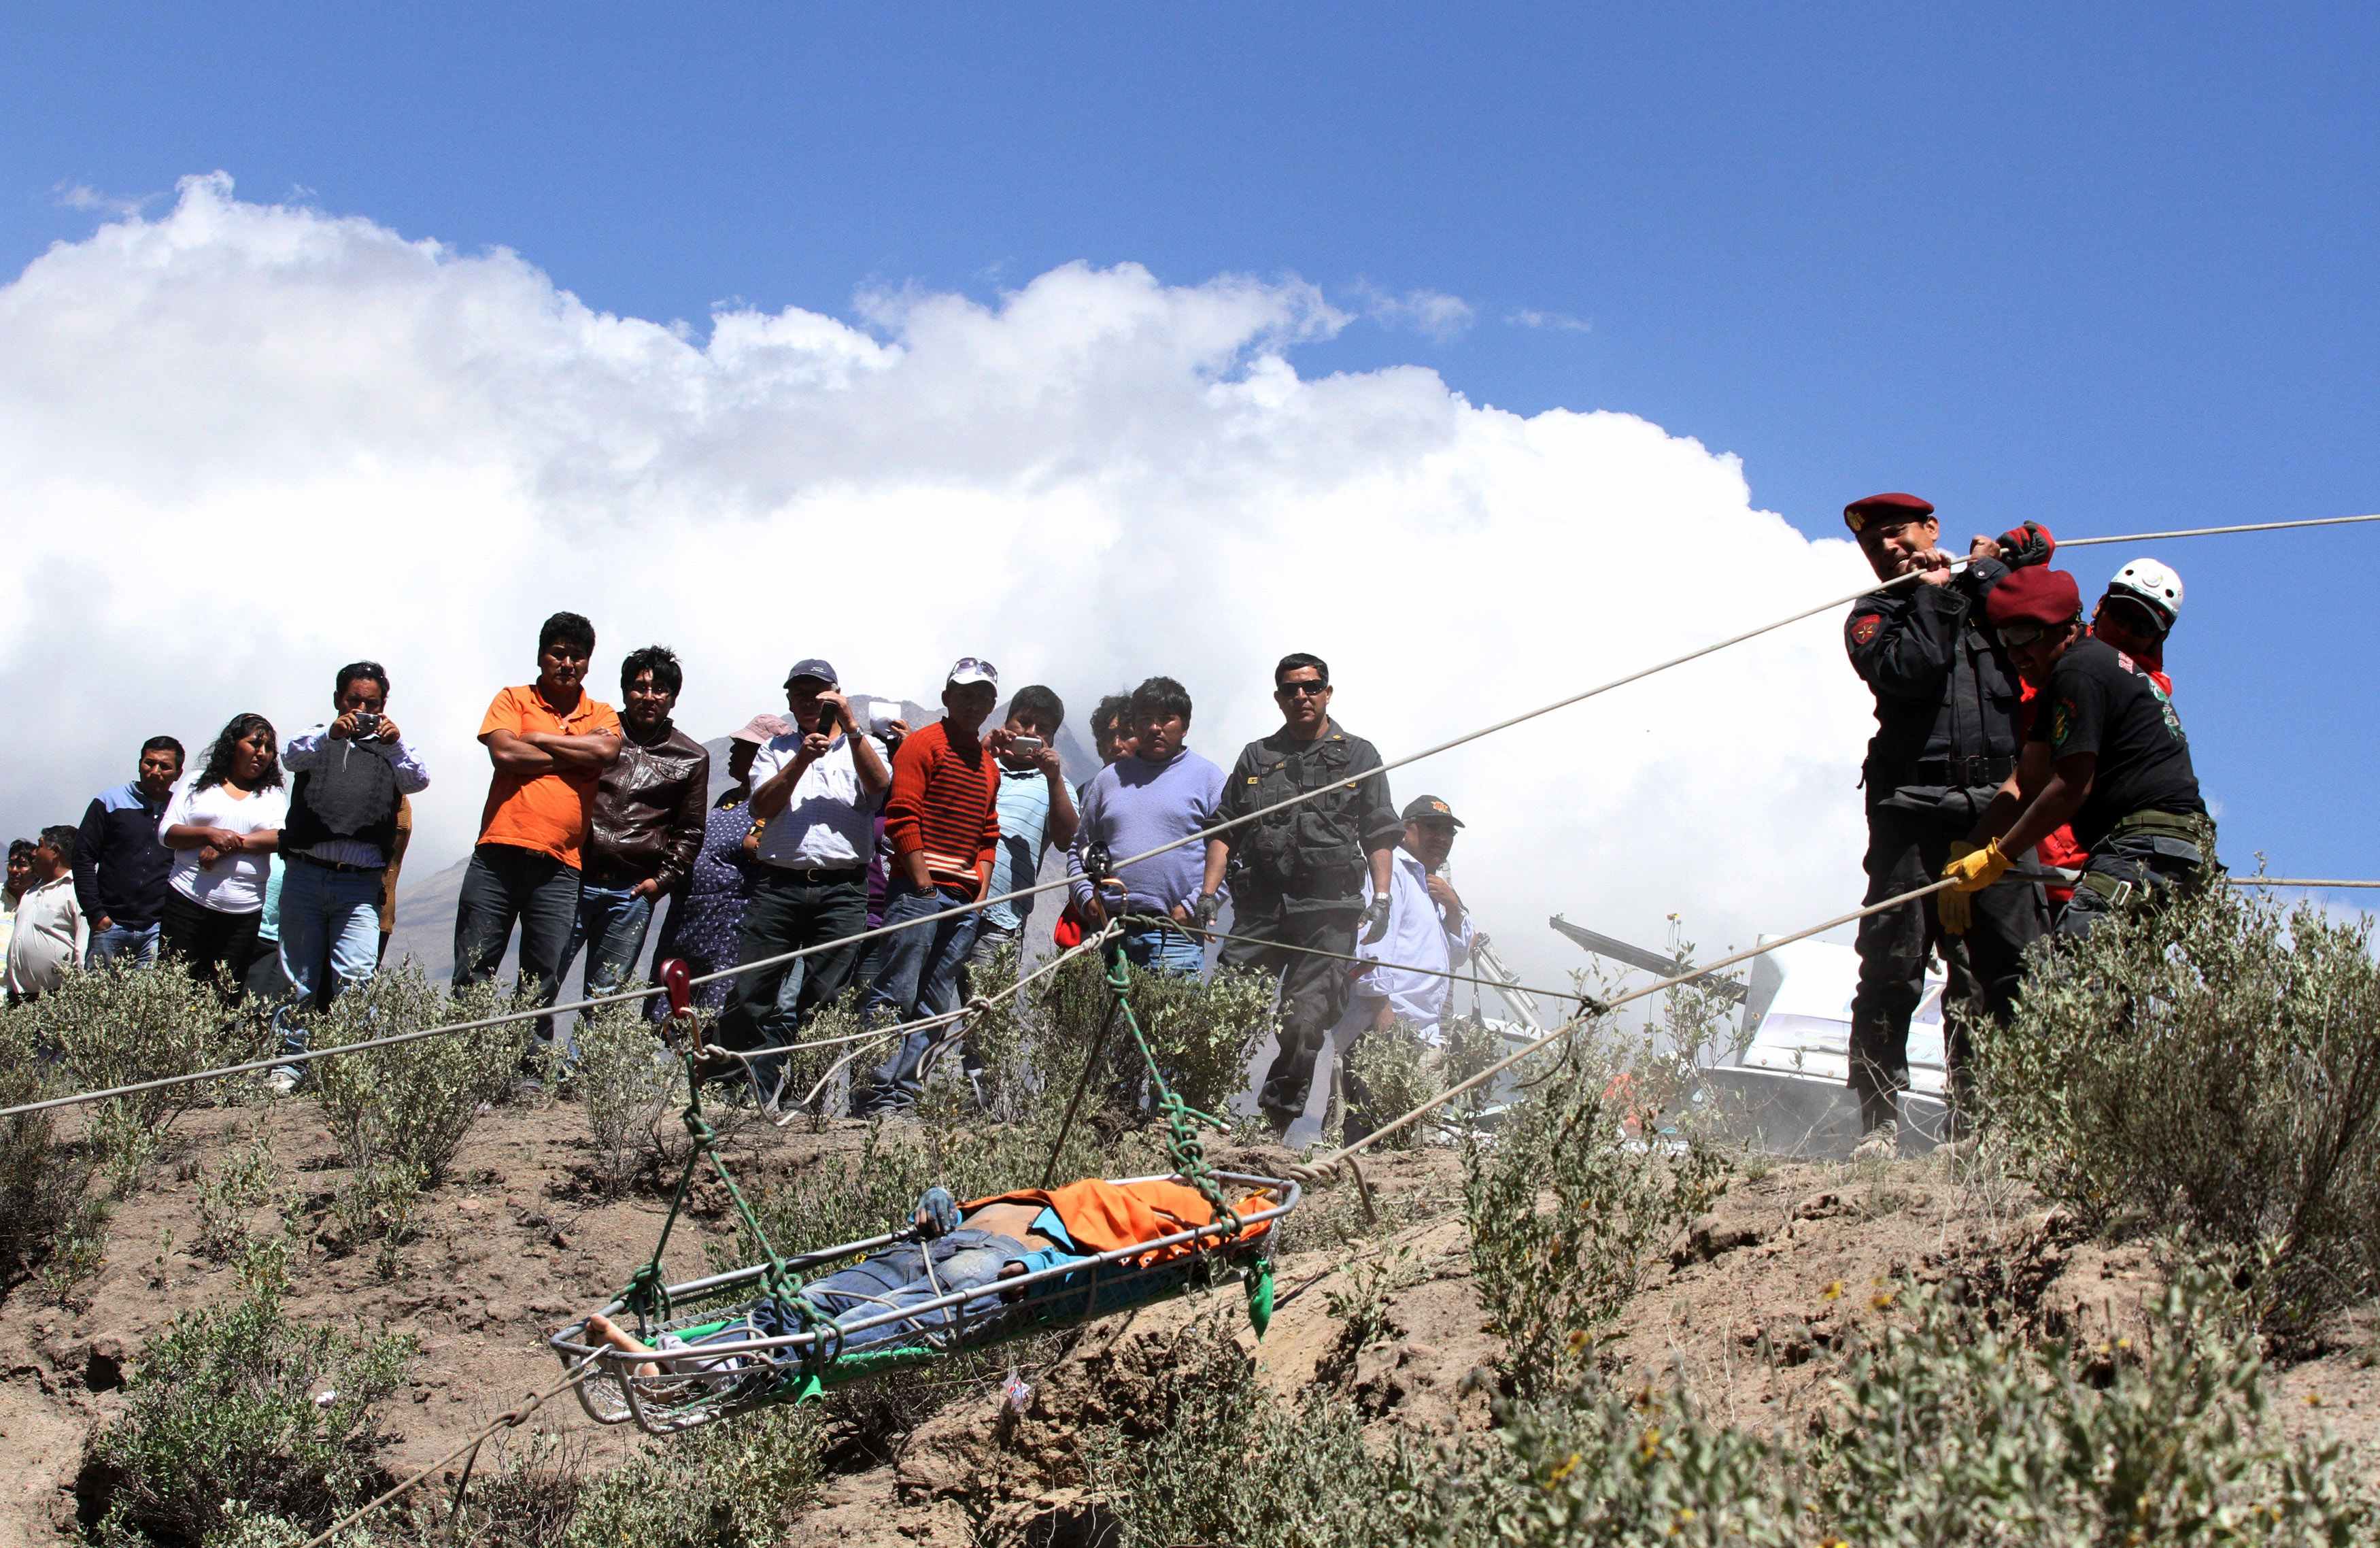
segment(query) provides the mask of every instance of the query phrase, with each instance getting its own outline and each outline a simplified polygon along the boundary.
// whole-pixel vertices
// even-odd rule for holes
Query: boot
[[[1899,1154],[1899,1126],[1896,1120],[1887,1117],[1866,1132],[1850,1152],[1849,1159],[1854,1163],[1896,1159]]]

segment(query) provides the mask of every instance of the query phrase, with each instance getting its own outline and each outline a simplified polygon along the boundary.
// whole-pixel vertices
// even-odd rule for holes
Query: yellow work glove
[[[1949,935],[1963,936],[1971,926],[1973,915],[1973,899],[1966,892],[1954,890],[1936,895],[1937,913],[1942,931]],[[1974,847],[1962,840],[1953,842],[1950,847],[1951,869],[1955,870],[1959,861],[1974,852]]]
[[[1943,875],[1955,883],[1953,894],[1970,894],[1986,888],[2000,879],[2010,867],[2010,859],[2000,850],[1996,839],[1980,848],[1955,856],[1944,869]]]

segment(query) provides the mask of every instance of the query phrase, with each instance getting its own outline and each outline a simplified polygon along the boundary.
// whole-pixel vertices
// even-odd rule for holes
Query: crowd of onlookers
[[[650,645],[621,660],[617,709],[589,690],[596,631],[584,616],[558,612],[540,630],[535,679],[497,691],[479,726],[492,771],[455,910],[454,983],[486,982],[516,950],[520,979],[552,1006],[583,952],[587,997],[630,988],[658,916],[654,959],[683,958],[697,976],[748,967],[698,989],[719,1044],[747,1052],[758,1100],[777,1106],[783,1062],[765,1052],[796,1041],[820,1008],[851,993],[865,1025],[890,1027],[956,1012],[998,963],[1015,972],[1037,879],[1050,851],[1066,856],[1060,945],[1116,923],[1126,957],[1154,973],[1206,973],[1213,938],[1222,963],[1278,978],[1284,1030],[1258,1103],[1282,1131],[1306,1107],[1318,1054],[1402,1017],[1433,1037],[1450,999],[1447,973],[1471,942],[1469,916],[1441,872],[1459,822],[1433,797],[1393,809],[1377,751],[1331,719],[1329,667],[1309,654],[1285,656],[1274,673],[1281,729],[1244,748],[1229,773],[1188,746],[1193,703],[1182,683],[1163,676],[1099,701],[1088,728],[1102,767],[1077,789],[1057,750],[1066,707],[1047,686],[1003,691],[991,662],[961,656],[945,675],[940,719],[913,727],[890,702],[853,698],[828,660],[797,660],[783,679],[784,712],[758,714],[728,738],[727,789],[714,798],[710,752],[674,724],[684,668],[669,649]],[[270,1017],[285,1053],[304,1050],[312,1012],[374,976],[386,948],[415,797],[431,775],[390,713],[390,676],[376,662],[340,667],[326,716],[285,743],[262,714],[236,714],[188,773],[183,745],[165,736],[142,744],[136,778],[92,798],[79,827],[55,826],[9,848],[5,920],[6,993],[12,1005],[52,992],[74,970],[146,966],[170,956]],[[856,1089],[857,1111],[897,1111],[915,1103],[932,1056],[963,1039],[939,1025],[909,1030]],[[571,1031],[541,1023],[542,1070],[569,1070]],[[1138,857],[1234,819],[1220,835]],[[285,1092],[303,1078],[294,1063],[273,1076]]]

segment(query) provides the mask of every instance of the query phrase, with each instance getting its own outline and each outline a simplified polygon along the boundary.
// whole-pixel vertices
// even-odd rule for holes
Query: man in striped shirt
[[[881,966],[861,1006],[862,1021],[890,1024],[957,1009],[959,972],[969,955],[981,917],[980,910],[951,911],[986,897],[1001,836],[997,806],[1000,765],[979,732],[998,701],[996,668],[975,657],[963,657],[950,669],[943,692],[944,718],[906,737],[894,758],[884,834],[894,856],[882,923],[911,926],[883,938]],[[910,1031],[875,1073],[871,1091],[855,1097],[855,1115],[910,1109],[922,1090],[921,1070],[929,1048],[952,1032],[947,1026]]]

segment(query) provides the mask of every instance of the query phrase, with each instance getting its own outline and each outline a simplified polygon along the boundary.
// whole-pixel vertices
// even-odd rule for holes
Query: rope
[[[417,1030],[323,1050],[286,1054],[188,1074],[0,1108],[0,1118],[134,1094],[148,1091],[303,1063],[319,1058],[650,997],[664,991],[653,985],[584,1000]],[[1774,620],[1437,743],[1356,776],[1377,777],[1750,640],[1871,595],[1916,581],[1916,571],[1797,610]],[[1071,877],[1034,884],[926,915],[696,977],[689,982],[698,985],[774,967],[1003,902],[1018,901],[1073,885]],[[2063,548],[2354,524],[2380,521],[2379,513],[2060,540]],[[1309,800],[1341,786],[1334,786],[1298,793],[1274,804],[1111,862],[1114,870],[1150,859]]]
[[[1013,985],[989,995],[978,995],[958,1013],[950,1013],[903,1028],[886,1028],[851,1037],[821,1041],[817,1047],[843,1042],[853,1042],[860,1043],[829,1067],[798,1105],[806,1107],[815,1103],[829,1083],[873,1042],[878,1043],[895,1033],[988,1009],[992,1002],[1022,993],[1024,988],[1103,941],[1108,933],[1104,930],[1053,957]]]
[[[1576,1000],[1580,993],[1575,988],[1557,990],[1381,959],[1214,930],[1200,930],[1160,915],[1134,915],[1129,918],[1151,921],[1189,938],[1249,944],[1277,950],[1334,959],[1368,968],[1379,968],[1442,979],[1453,982],[1516,991],[1560,1001]]]
[[[2226,878],[2229,885],[2248,887],[2290,887],[2328,890],[2364,889],[2380,889],[2380,880],[2351,880],[2257,876],[2251,877],[2230,876]]]
[[[1620,994],[1607,1003],[1592,1006],[1476,1074],[1434,1096],[1366,1136],[1318,1160],[1284,1168],[1290,1178],[1316,1187],[1335,1177],[1340,1164],[1458,1096],[1486,1083],[1550,1044],[1568,1036],[1605,1014],[1641,998],[1681,986],[1790,945],[1942,891],[1954,884],[1945,878],[1719,959],[1716,962]]]
[[[516,1428],[549,1399],[582,1383],[589,1373],[589,1368],[600,1356],[600,1352],[591,1352],[573,1365],[564,1380],[553,1386],[529,1396],[522,1405],[499,1416],[453,1450],[420,1469],[302,1544],[300,1548],[321,1548],[340,1533],[420,1484],[430,1475],[469,1452],[473,1452],[499,1429]]]
[[[1189,1106],[1172,1089],[1140,1028],[1129,998],[1129,967],[1119,942],[1107,945],[1104,959],[1111,1011],[1117,1011],[1141,1056],[1158,1097],[1158,1109],[1167,1122],[1167,1150],[1178,1175],[1184,1178],[1211,1208],[1211,1222],[1226,1224],[1225,1239],[1238,1234],[1242,1224],[1204,1152],[1203,1139],[1196,1126],[1203,1124],[1222,1134],[1230,1131],[1223,1120]],[[1053,1171],[1057,1158],[1053,1152],[1050,1167]]]
[[[2380,513],[2157,531],[2123,535],[2056,540],[2058,548],[2169,541],[2199,537],[2344,525],[2380,521]]]

